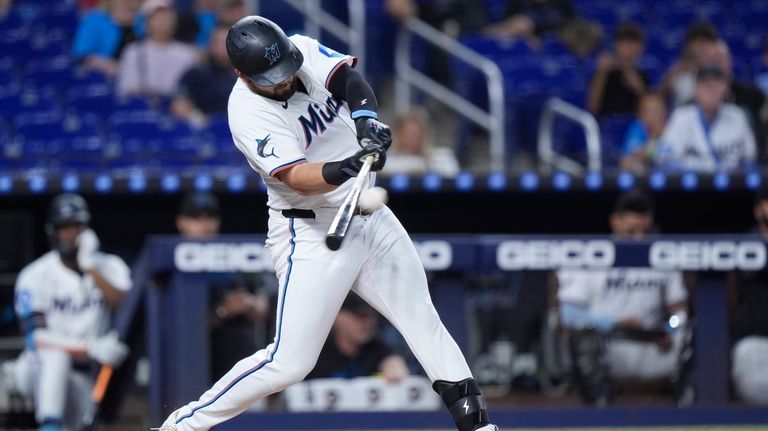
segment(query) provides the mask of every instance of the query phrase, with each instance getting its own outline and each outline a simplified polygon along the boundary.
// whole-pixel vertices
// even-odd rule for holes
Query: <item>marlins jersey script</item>
[[[101,292],[90,275],[83,276],[64,265],[57,251],[50,251],[23,269],[18,278],[15,291],[17,314],[23,317],[33,313],[41,313],[45,315],[47,329],[59,334],[79,338],[83,340],[102,335],[109,329],[110,313]],[[127,291],[131,286],[130,270],[122,260],[116,256],[99,253],[100,271],[115,288]]]
[[[353,57],[340,54],[322,45],[318,41],[302,35],[294,35],[289,38],[304,56],[304,62],[296,74],[308,92],[297,91],[286,103],[253,94],[240,78],[236,83],[230,96],[228,110],[230,127],[235,144],[268,186],[268,207],[278,210],[293,208],[311,209],[340,206],[353,182],[349,181],[329,193],[312,196],[301,196],[274,176],[281,171],[305,162],[318,162],[343,159],[353,154],[361,148],[357,142],[355,125],[345,102],[334,99],[327,87],[334,72],[344,64],[354,65],[356,61]],[[271,54],[279,57],[279,51]]]

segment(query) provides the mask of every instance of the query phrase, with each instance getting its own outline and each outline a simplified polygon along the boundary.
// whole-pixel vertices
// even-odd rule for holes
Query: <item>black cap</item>
[[[218,199],[214,194],[207,192],[191,192],[185,196],[179,210],[179,214],[190,217],[198,217],[205,214],[211,216],[218,216],[220,213],[220,208]]]
[[[47,222],[54,228],[68,224],[90,224],[91,215],[88,206],[84,198],[78,194],[70,193],[66,193],[58,195],[54,198],[49,206]]]
[[[698,81],[707,78],[720,79],[725,79],[727,75],[723,70],[718,67],[714,65],[704,65],[698,69],[696,77]]]
[[[342,310],[346,310],[354,314],[359,315],[376,315],[376,310],[372,307],[355,293],[350,292],[341,307]]]

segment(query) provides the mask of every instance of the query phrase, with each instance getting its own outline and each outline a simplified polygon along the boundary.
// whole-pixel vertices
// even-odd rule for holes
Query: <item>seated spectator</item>
[[[435,1],[431,0],[386,0],[385,10],[390,16],[398,21],[403,21],[412,17],[417,17],[436,28],[454,37],[460,33],[476,31],[480,29],[486,20],[483,10],[470,0]]]
[[[715,46],[719,36],[717,31],[710,23],[698,23],[690,26],[685,36],[683,49],[678,60],[669,68],[662,79],[659,92],[676,107],[691,102],[694,97],[694,91],[696,79],[696,72],[698,68],[713,61]]]
[[[258,339],[266,337],[257,335],[258,324],[263,322],[269,317],[269,299],[262,288],[259,276],[247,277],[243,274],[223,273],[210,273],[209,280],[211,307],[210,315],[211,327],[210,337],[211,355],[211,374],[213,381],[219,380],[237,361],[252,354],[258,349]],[[205,192],[192,192],[184,197],[176,221],[177,229],[183,237],[191,239],[211,239],[219,234],[221,221],[220,216],[220,205],[215,195]]]
[[[138,39],[137,20],[137,14],[141,3],[140,0],[108,0],[104,9],[96,9],[85,13],[78,24],[71,49],[71,55],[81,62],[85,67],[103,72],[110,77],[114,77],[118,69],[118,61],[121,57],[126,46]]]
[[[179,13],[175,35],[175,39],[179,41],[192,44],[203,49],[208,46],[211,35],[218,22],[223,23],[227,28],[249,13],[248,6],[244,0],[195,0],[192,10]]]
[[[423,174],[427,172],[434,172],[446,177],[454,177],[459,171],[459,165],[453,152],[450,148],[432,146],[432,132],[431,123],[426,114],[420,110],[415,110],[398,118],[394,124],[393,145],[387,156],[387,163],[382,172],[392,173]]]
[[[350,292],[343,304],[335,321],[332,329],[322,349],[315,367],[306,379],[327,378],[350,378],[379,375],[386,380],[392,382],[398,381],[410,374],[403,357],[394,353],[392,349],[377,336],[378,313],[355,293]]]
[[[539,40],[545,33],[554,33],[560,38],[564,45],[580,58],[585,58],[599,45],[602,39],[603,31],[599,23],[588,21],[580,17],[571,0],[507,0],[507,18],[498,23],[493,24],[485,30],[491,34],[501,37],[519,37],[531,42],[534,47],[539,44]]]
[[[558,299],[561,324],[568,329],[576,381],[586,402],[596,405],[607,405],[614,399],[614,379],[628,379],[652,380],[670,378],[681,384],[687,382],[680,374],[687,371],[680,363],[687,333],[684,329],[687,318],[687,294],[681,272],[641,269],[614,268],[606,270],[560,270],[557,275],[559,284]],[[652,230],[654,216],[653,202],[647,195],[638,191],[631,191],[619,197],[616,207],[609,220],[613,235],[620,239],[641,239]],[[678,397],[689,396],[688,386],[679,386]]]
[[[147,18],[147,39],[129,45],[120,61],[116,84],[118,95],[123,96],[146,96],[156,103],[162,102],[164,98],[172,96],[178,85],[179,80],[184,73],[198,62],[199,56],[198,52],[193,46],[172,40],[176,18],[176,12],[167,0],[147,0],[142,9]]]
[[[755,140],[745,114],[739,107],[725,102],[728,90],[727,73],[715,66],[705,66],[698,71],[695,92],[695,103],[677,108],[673,112],[662,136],[657,155],[657,163],[663,167],[705,172],[726,171],[747,167],[754,163],[756,156]]]
[[[229,60],[226,48],[226,39],[229,27],[220,24],[213,31],[210,39],[206,61],[202,64],[187,71],[182,77],[176,94],[171,105],[171,110],[174,115],[198,127],[205,126],[210,115],[226,115],[228,100],[237,76]]]
[[[614,37],[614,53],[602,53],[598,58],[596,71],[592,78],[588,94],[587,109],[598,117],[611,114],[633,113],[637,111],[638,99],[649,90],[649,77],[636,65],[644,50],[644,32],[639,26],[630,23],[621,25],[616,29]]]
[[[730,323],[732,346],[731,357],[733,386],[738,397],[750,404],[768,406],[768,374],[765,367],[768,362],[768,293],[768,273],[761,271],[738,271],[729,275],[729,285]],[[761,189],[756,199],[753,212],[757,224],[754,232],[763,239],[768,238],[768,189]]]
[[[726,72],[728,76],[729,83],[729,101],[742,109],[746,114],[754,135],[757,137],[757,141],[765,144],[766,128],[768,121],[768,113],[764,113],[764,109],[768,108],[766,105],[766,95],[756,86],[749,82],[738,79],[734,74],[733,59],[729,48],[725,41],[721,39],[716,42],[715,56],[713,63]]]
[[[620,163],[621,168],[640,174],[646,173],[653,164],[658,143],[663,133],[667,120],[667,107],[661,96],[656,93],[648,93],[641,97],[638,105],[637,118],[630,125],[625,136],[622,148],[622,157]]]

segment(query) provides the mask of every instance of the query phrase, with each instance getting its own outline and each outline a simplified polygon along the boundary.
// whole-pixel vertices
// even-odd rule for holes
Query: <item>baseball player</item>
[[[671,376],[680,371],[681,351],[684,346],[685,324],[687,320],[686,293],[681,272],[646,269],[615,268],[608,270],[562,270],[557,273],[559,284],[558,296],[562,325],[570,329],[571,344],[575,360],[576,376],[584,397],[590,403],[602,405],[613,399],[611,377],[623,378],[654,379]],[[653,223],[653,207],[649,197],[642,192],[634,191],[621,196],[610,219],[611,228],[616,237],[640,239],[648,233]]]
[[[117,365],[126,357],[127,349],[109,329],[111,314],[119,305],[127,290],[131,288],[130,270],[118,256],[98,252],[99,242],[94,232],[88,227],[91,217],[86,201],[77,194],[63,194],[54,198],[50,206],[46,229],[52,250],[26,266],[19,274],[15,289],[15,304],[22,330],[26,337],[26,348],[16,362],[16,384],[21,392],[34,399],[37,420],[44,431],[79,430],[93,384],[93,361],[103,364]]]
[[[235,144],[268,187],[269,225],[266,245],[271,252],[279,281],[275,340],[271,345],[242,360],[198,399],[174,411],[163,424],[162,430],[206,430],[246,410],[253,402],[303,379],[312,370],[336,316],[350,288],[394,324],[403,335],[449,409],[459,431],[491,431],[498,428],[490,423],[483,397],[458,346],[442,324],[430,299],[425,273],[408,234],[386,206],[369,215],[356,215],[339,251],[330,251],[325,244],[326,231],[351,185],[349,179],[357,175],[366,156],[375,156],[372,171],[382,170],[391,141],[389,128],[377,120],[377,100],[371,88],[355,68],[356,59],[328,48],[302,34],[289,37],[273,22],[254,15],[238,21],[229,31],[226,48],[239,77],[231,93],[228,109],[230,126]]]

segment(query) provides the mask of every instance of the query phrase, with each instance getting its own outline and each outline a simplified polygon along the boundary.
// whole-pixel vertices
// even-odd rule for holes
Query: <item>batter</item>
[[[271,252],[279,283],[275,342],[241,361],[198,399],[173,412],[162,425],[161,430],[206,430],[240,413],[261,398],[302,380],[312,369],[347,292],[352,288],[400,331],[448,407],[459,431],[493,431],[498,428],[489,422],[485,402],[461,352],[441,322],[430,300],[425,272],[410,238],[393,213],[386,206],[370,215],[356,215],[339,251],[330,251],[325,244],[326,231],[366,156],[375,156],[372,172],[382,170],[392,138],[388,127],[377,120],[377,101],[371,88],[354,68],[355,58],[334,51],[303,35],[287,37],[275,23],[261,17],[251,16],[238,21],[228,32],[227,53],[239,76],[229,99],[229,123],[235,144],[268,186],[269,225],[267,247]]]

